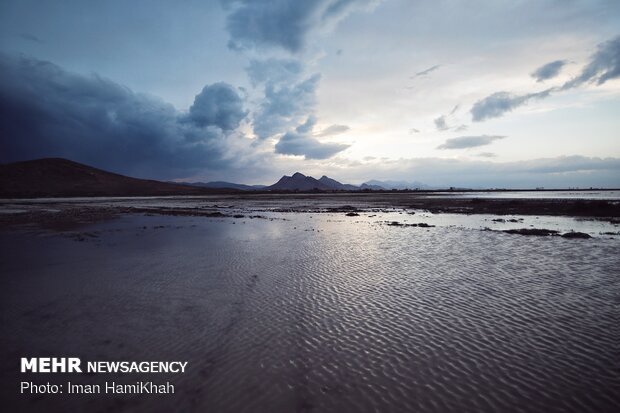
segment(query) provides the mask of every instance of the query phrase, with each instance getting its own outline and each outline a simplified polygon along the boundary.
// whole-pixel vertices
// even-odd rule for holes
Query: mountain
[[[236,192],[232,190],[202,188],[179,184],[133,178],[109,172],[65,159],[59,158],[47,158],[0,165],[0,198],[60,197],[83,196],[154,196],[177,195],[201,195],[219,192]]]
[[[188,183],[188,185],[200,187],[224,189],[224,188],[241,190],[244,191],[252,191],[265,189],[266,185],[250,185],[240,184],[222,181],[213,181],[211,182],[200,182]]]
[[[379,185],[366,183],[364,183],[358,187],[362,190],[384,190],[387,189]]]
[[[324,175],[318,180],[318,181],[329,187],[334,190],[338,190],[351,191],[359,190],[360,188],[354,185],[348,184],[343,184],[335,180]]]
[[[304,175],[298,172],[297,172],[291,176],[283,176],[279,181],[272,185],[265,188],[267,190],[301,191],[306,191],[319,190],[326,191],[333,190],[333,188],[326,184],[312,177]]]
[[[265,190],[280,191],[312,191],[316,190],[321,191],[359,191],[361,187],[349,184],[344,184],[326,176],[323,176],[318,180],[312,177],[297,172],[291,176],[283,176],[279,181],[272,185],[264,188]]]
[[[370,180],[362,184],[362,188],[365,185],[371,187],[378,187],[389,190],[394,189],[400,190],[409,189],[435,189],[430,186],[416,181],[411,182],[387,180],[387,181],[374,180]]]
[[[428,186],[417,182],[387,181],[372,180],[364,183],[360,186],[342,183],[326,176],[316,179],[297,172],[291,176],[284,176],[272,186],[238,184],[224,181],[185,183],[165,182],[128,177],[99,169],[62,158],[46,158],[0,165],[0,198],[64,197],[79,196],[155,196],[178,195],[200,195],[216,193],[231,193],[242,191],[268,190],[273,191],[346,191],[400,189],[428,189]]]

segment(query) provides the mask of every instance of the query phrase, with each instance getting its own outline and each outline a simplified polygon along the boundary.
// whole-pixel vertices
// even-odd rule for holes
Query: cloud
[[[312,112],[316,105],[316,92],[320,79],[320,74],[315,74],[306,79],[292,85],[283,83],[279,84],[269,81],[265,87],[265,97],[258,110],[253,117],[253,126],[255,134],[262,140],[283,132],[298,122]]]
[[[22,39],[30,41],[35,43],[44,44],[44,41],[42,40],[38,37],[30,33],[24,32],[19,35]]]
[[[505,188],[524,188],[547,187],[557,188],[578,187],[601,187],[616,188],[620,186],[620,158],[603,158],[579,156],[575,155],[510,162],[500,162],[483,159],[472,160],[448,158],[419,158],[370,160],[360,165],[351,165],[343,166],[335,163],[328,165],[318,163],[314,169],[309,166],[303,170],[308,173],[318,175],[338,176],[342,181],[359,182],[360,176],[365,180],[373,179],[388,180],[414,180],[429,185],[446,187],[453,186],[459,187],[482,188],[500,187]]]
[[[572,156],[562,156],[554,158],[544,158],[506,163],[503,169],[510,171],[525,173],[532,173],[555,174],[575,172],[584,172],[602,170],[620,170],[620,158],[610,158],[588,157],[577,155]]]
[[[491,158],[497,157],[498,156],[494,153],[490,152],[480,152],[482,153],[478,153],[476,156],[480,157]]]
[[[300,1],[278,0],[263,1],[249,0],[223,0],[224,6],[230,11],[227,17],[226,27],[230,35],[229,47],[238,50],[246,49],[281,48],[293,53],[301,51],[305,46],[309,35],[318,30],[327,28],[334,25],[353,11],[366,8],[376,4],[377,0],[316,0]]]
[[[556,77],[560,72],[563,67],[567,64],[567,60],[557,60],[552,62],[551,62],[544,65],[535,70],[535,71],[530,75],[538,81],[536,82],[542,82],[549,79]]]
[[[316,122],[315,116],[309,116],[306,122],[300,125],[293,131],[289,131],[281,138],[275,147],[276,153],[287,155],[292,155],[303,156],[307,159],[315,159],[320,160],[329,158],[349,147],[350,145],[333,143],[322,143],[310,135]]]
[[[597,51],[590,57],[590,61],[582,71],[580,75],[564,84],[561,89],[564,90],[579,86],[585,83],[592,82],[601,85],[610,80],[620,77],[620,36],[602,43],[597,46]]]
[[[265,59],[252,59],[246,71],[254,87],[260,86],[264,87],[262,99],[252,115],[254,133],[258,138],[263,140],[285,132],[293,127],[313,113],[316,105],[316,92],[321,78],[320,74],[306,75],[305,70],[305,64],[301,61],[296,59],[276,58],[269,58]]]
[[[446,117],[447,116],[443,115],[434,120],[435,125],[438,131],[444,131],[449,129],[449,127],[447,124]]]
[[[266,58],[268,59],[251,59],[249,65],[246,69],[251,82],[255,86],[262,83],[269,82],[279,83],[286,82],[296,81],[299,76],[303,74],[304,69],[304,65],[300,60],[292,59]]]
[[[467,129],[467,126],[462,124],[459,126],[451,126],[450,123],[456,119],[455,113],[459,110],[461,104],[456,104],[451,110],[448,114],[442,115],[435,119],[434,120],[435,127],[439,131],[445,131],[453,129],[456,131],[463,131]]]
[[[515,95],[508,92],[497,92],[487,97],[476,102],[471,109],[472,119],[474,122],[478,122],[493,118],[499,117],[509,112],[533,99],[541,99],[547,97],[555,89],[548,89],[543,91],[521,95]]]
[[[478,136],[465,136],[448,139],[442,144],[437,147],[437,149],[463,149],[477,147],[486,145],[490,144],[496,140],[503,139],[507,136],[491,135],[482,135]]]
[[[240,100],[231,86],[221,83],[205,87],[197,97],[189,113],[178,112],[173,106],[154,97],[136,93],[125,87],[96,75],[84,76],[66,71],[50,62],[29,58],[0,55],[0,163],[44,157],[63,157],[118,172],[138,176],[168,179],[183,176],[197,170],[207,168],[228,168],[233,162],[229,150],[229,132],[244,116]]]
[[[517,95],[506,92],[497,92],[476,102],[471,109],[472,118],[474,122],[483,121],[492,118],[499,117],[512,110],[527,103],[533,99],[543,99],[556,92],[563,91],[577,87],[587,83],[593,83],[601,85],[610,80],[620,77],[620,36],[597,45],[597,51],[591,56],[588,64],[584,67],[579,76],[572,79],[560,87],[554,87],[539,92]],[[535,73],[542,69],[559,61],[540,67]]]
[[[433,66],[428,68],[422,71],[416,73],[414,77],[425,76],[438,69],[442,66],[440,65],[435,65]]]
[[[314,136],[318,137],[333,136],[331,135],[341,134],[346,132],[350,130],[350,127],[346,125],[342,125],[334,124],[329,126],[321,131],[315,134]]]
[[[409,134],[413,134],[420,133],[420,130],[419,130],[415,128],[411,128],[409,131]]]
[[[212,85],[205,86],[201,92],[196,96],[193,104],[189,110],[189,118],[199,127],[215,126],[225,131],[235,130],[246,116],[248,112],[243,109],[243,102],[241,98],[233,87],[223,82],[219,82]]]
[[[368,9],[379,2],[376,0],[314,0],[294,2],[287,0],[258,1],[250,0],[222,0],[227,13],[226,27],[230,36],[229,47],[253,56],[257,52],[271,54],[272,57],[259,59],[253,58],[246,70],[253,86],[264,85],[264,93],[253,112],[252,125],[256,137],[263,140],[282,134],[299,124],[302,120],[314,115],[317,101],[316,93],[321,77],[320,73],[309,74],[308,62],[301,58],[283,58],[280,50],[276,52],[280,57],[273,57],[273,48],[280,49],[292,54],[300,52],[304,49],[311,35],[322,30],[330,29],[342,19],[355,10]],[[349,128],[344,125],[334,125],[320,132],[316,136],[325,136],[345,132]],[[341,49],[336,54],[341,55]]]

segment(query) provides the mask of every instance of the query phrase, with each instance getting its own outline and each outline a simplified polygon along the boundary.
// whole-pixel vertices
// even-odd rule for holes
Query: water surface
[[[619,409],[620,276],[620,242],[616,236],[574,241],[558,237],[527,237],[449,225],[430,228],[386,226],[384,220],[423,218],[395,212],[380,216],[345,217],[341,214],[273,214],[276,219],[173,217],[132,215],[72,232],[52,233],[35,231],[0,233],[2,364],[11,367],[22,355],[75,355],[87,360],[189,360],[189,373],[180,376],[110,377],[116,380],[170,380],[178,387],[176,395],[143,397],[18,397],[14,388],[20,376],[10,368],[2,370],[2,389],[7,401],[22,411],[82,411],[345,412],[422,412],[539,411],[610,412]],[[101,382],[102,376],[83,376],[81,382]]]

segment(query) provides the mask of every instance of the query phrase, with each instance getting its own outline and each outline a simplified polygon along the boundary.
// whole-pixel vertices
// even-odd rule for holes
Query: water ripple
[[[189,359],[191,368],[187,375],[173,378],[179,391],[173,398],[156,399],[140,398],[121,406],[131,411],[304,412],[422,412],[541,411],[610,412],[620,408],[618,391],[620,387],[619,352],[620,255],[615,240],[572,242],[559,238],[527,238],[498,233],[448,228],[406,230],[330,220],[330,216],[314,216],[310,223],[316,231],[306,231],[310,218],[300,215],[287,222],[252,221],[242,225],[188,218],[164,218],[175,223],[198,223],[196,229],[164,230],[135,239],[119,233],[111,247],[67,246],[54,239],[55,249],[39,258],[38,264],[14,265],[28,253],[16,251],[25,246],[36,247],[29,238],[15,243],[14,260],[7,264],[21,281],[3,281],[3,337],[10,328],[13,333],[3,346],[5,358],[26,350],[83,354],[83,358]],[[33,286],[47,293],[24,300],[20,293]],[[79,334],[94,324],[102,326],[86,336]],[[64,328],[68,336],[52,338],[57,328]],[[49,409],[59,411],[68,406],[59,401]],[[75,252],[82,254],[83,261],[70,260]],[[117,407],[112,401],[104,401],[105,408]],[[30,331],[19,328],[29,322]]]

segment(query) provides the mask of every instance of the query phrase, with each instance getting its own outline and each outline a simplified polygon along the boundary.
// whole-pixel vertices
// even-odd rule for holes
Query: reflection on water
[[[87,360],[188,360],[188,374],[169,377],[137,377],[132,380],[172,380],[178,391],[173,396],[23,399],[13,392],[6,398],[22,410],[69,411],[80,405],[81,410],[257,412],[343,412],[613,411],[620,406],[617,391],[620,385],[618,361],[620,287],[618,239],[567,240],[559,237],[527,237],[452,227],[390,227],[365,216],[344,218],[342,214],[284,214],[285,220],[219,219],[133,216],[89,228],[83,243],[60,235],[1,234],[2,364],[10,367],[23,355],[75,355]],[[20,378],[11,368],[2,370],[2,388],[13,388]],[[102,382],[101,376],[79,376],[79,382]]]
[[[361,213],[359,217],[355,217],[352,221],[370,224],[397,222],[404,225],[422,223],[440,227],[481,230],[489,230],[500,231],[512,229],[529,228],[548,229],[563,233],[573,231],[586,233],[594,237],[605,236],[620,236],[620,225],[603,220],[558,216],[496,215],[478,214],[472,215],[441,213],[443,214],[435,214],[425,211],[395,210],[389,211],[384,210],[375,212]],[[334,217],[329,217],[329,221],[349,222],[353,219],[341,215]]]
[[[493,191],[489,192],[483,191],[478,192],[474,191],[470,192],[435,192],[431,196],[444,197],[473,198],[507,199],[511,198],[522,199],[572,199],[595,200],[620,200],[620,191],[616,190],[602,190],[578,191],[564,190],[562,191]]]

